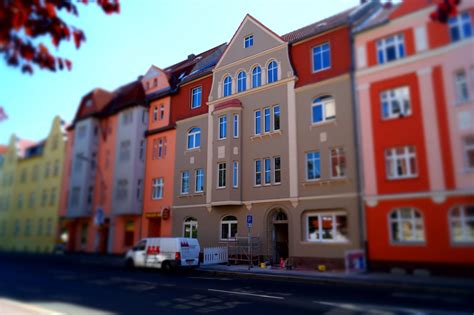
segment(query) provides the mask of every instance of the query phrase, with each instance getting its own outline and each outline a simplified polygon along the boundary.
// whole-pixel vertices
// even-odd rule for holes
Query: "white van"
[[[131,249],[126,253],[125,262],[127,267],[145,267],[162,269],[167,271],[179,266],[182,267],[195,267],[199,266],[199,262],[200,246],[197,239],[189,238],[146,238],[141,240]]]

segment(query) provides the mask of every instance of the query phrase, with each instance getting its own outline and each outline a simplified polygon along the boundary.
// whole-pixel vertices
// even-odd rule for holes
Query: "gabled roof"
[[[352,23],[357,23],[362,20],[363,20],[370,14],[376,10],[380,5],[379,0],[372,0],[348,9],[337,14],[311,24],[286,34],[282,36],[283,39],[291,44],[305,39],[328,31],[335,28]]]
[[[138,79],[122,86],[113,91],[113,97],[107,105],[103,111],[102,115],[110,115],[119,112],[119,111],[131,106],[141,105],[145,106],[145,93],[140,79]]]
[[[96,88],[82,97],[82,98],[70,128],[73,128],[76,122],[85,118],[100,114],[101,112],[107,105],[112,98],[114,93],[112,93],[100,88]]]
[[[400,8],[401,4],[384,4],[371,14],[365,21],[361,22],[358,26],[354,28],[354,32],[357,33],[368,30],[381,25],[388,23],[391,18],[391,15],[395,12]]]

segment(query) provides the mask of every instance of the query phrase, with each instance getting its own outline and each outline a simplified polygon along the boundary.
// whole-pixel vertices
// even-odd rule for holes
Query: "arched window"
[[[260,66],[257,66],[253,68],[252,73],[252,88],[255,88],[261,86],[261,70]]]
[[[276,61],[274,60],[268,65],[267,74],[267,82],[270,83],[276,82],[278,79],[278,66]]]
[[[196,128],[192,128],[188,133],[188,140],[187,147],[188,149],[192,149],[199,148],[200,146],[200,137],[201,133],[200,129],[195,127]]]
[[[333,97],[328,95],[317,97],[317,98],[313,100],[312,109],[312,123],[315,124],[335,119],[336,115],[335,110],[335,101]]]
[[[450,210],[449,215],[449,220],[451,235],[451,241],[458,243],[470,243],[474,242],[474,205],[464,205],[462,206],[458,206]]]
[[[238,222],[236,217],[234,216],[225,216],[221,221],[221,240],[230,240],[235,239],[235,238],[237,234],[237,226]]]
[[[390,214],[389,221],[390,219],[390,229],[391,239],[393,243],[405,242],[409,243],[414,242],[424,242],[425,240],[424,224],[422,215],[417,209],[411,208],[399,208],[393,210]]]
[[[246,90],[246,73],[243,71],[242,71],[238,74],[237,85],[238,92],[242,92]]]
[[[227,76],[224,80],[224,97],[232,94],[232,78],[229,76]]]
[[[193,217],[189,217],[184,220],[183,229],[183,237],[192,238],[197,238],[198,220]]]

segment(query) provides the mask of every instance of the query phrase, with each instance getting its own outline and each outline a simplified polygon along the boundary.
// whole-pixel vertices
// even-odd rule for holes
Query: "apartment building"
[[[69,190],[65,194],[67,201],[63,203],[62,215],[65,217],[63,229],[67,229],[68,249],[78,251],[110,253],[122,253],[137,241],[140,232],[143,194],[143,181],[146,145],[144,135],[146,130],[148,113],[145,107],[144,93],[141,81],[136,80],[111,92],[100,89],[96,89],[83,97],[73,122],[69,129],[70,136],[73,140],[69,151],[71,155],[68,173]]]
[[[294,264],[311,264],[323,262],[335,268],[341,267],[346,250],[363,248],[360,232],[360,213],[357,180],[351,71],[351,26],[379,5],[375,2],[370,2],[282,36],[275,33],[250,15],[245,17],[212,72],[212,84],[207,104],[209,113],[177,121],[175,195],[173,209],[173,234],[197,237],[204,246],[235,241],[235,237],[251,235],[258,238],[260,254],[274,261],[291,256]],[[252,228],[248,229],[246,223],[247,214],[253,216]]]
[[[65,134],[64,123],[59,117],[55,117],[53,121],[47,138],[36,143],[19,139],[13,135],[5,153],[5,158],[0,181],[1,188],[0,199],[0,249],[11,251],[47,252],[52,252],[56,239],[57,214],[59,207],[59,195],[62,179],[62,167],[65,154]]]
[[[474,7],[472,1],[462,1],[458,8],[458,16],[450,17],[447,24],[432,21],[429,16],[436,8],[432,1],[416,0],[394,5],[386,5],[355,30],[355,45],[357,65],[356,74],[364,184],[363,188],[368,240],[368,256],[372,268],[388,269],[398,267],[411,271],[420,268],[427,268],[435,272],[467,272],[474,261],[474,176],[473,168],[474,110],[474,42],[472,21],[474,13]],[[456,268],[443,268],[447,265],[456,265]]]

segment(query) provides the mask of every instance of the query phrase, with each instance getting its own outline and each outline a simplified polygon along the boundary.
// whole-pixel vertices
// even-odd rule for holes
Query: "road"
[[[264,315],[289,314],[445,314],[474,314],[474,293],[468,294],[427,293],[411,290],[347,286],[343,285],[313,284],[275,280],[251,279],[213,276],[199,271],[180,271],[170,274],[149,270],[127,270],[123,268],[75,263],[66,263],[53,259],[39,259],[31,258],[23,259],[2,257],[0,261],[0,315],[38,314],[161,314],[237,314],[241,315],[260,314]]]

